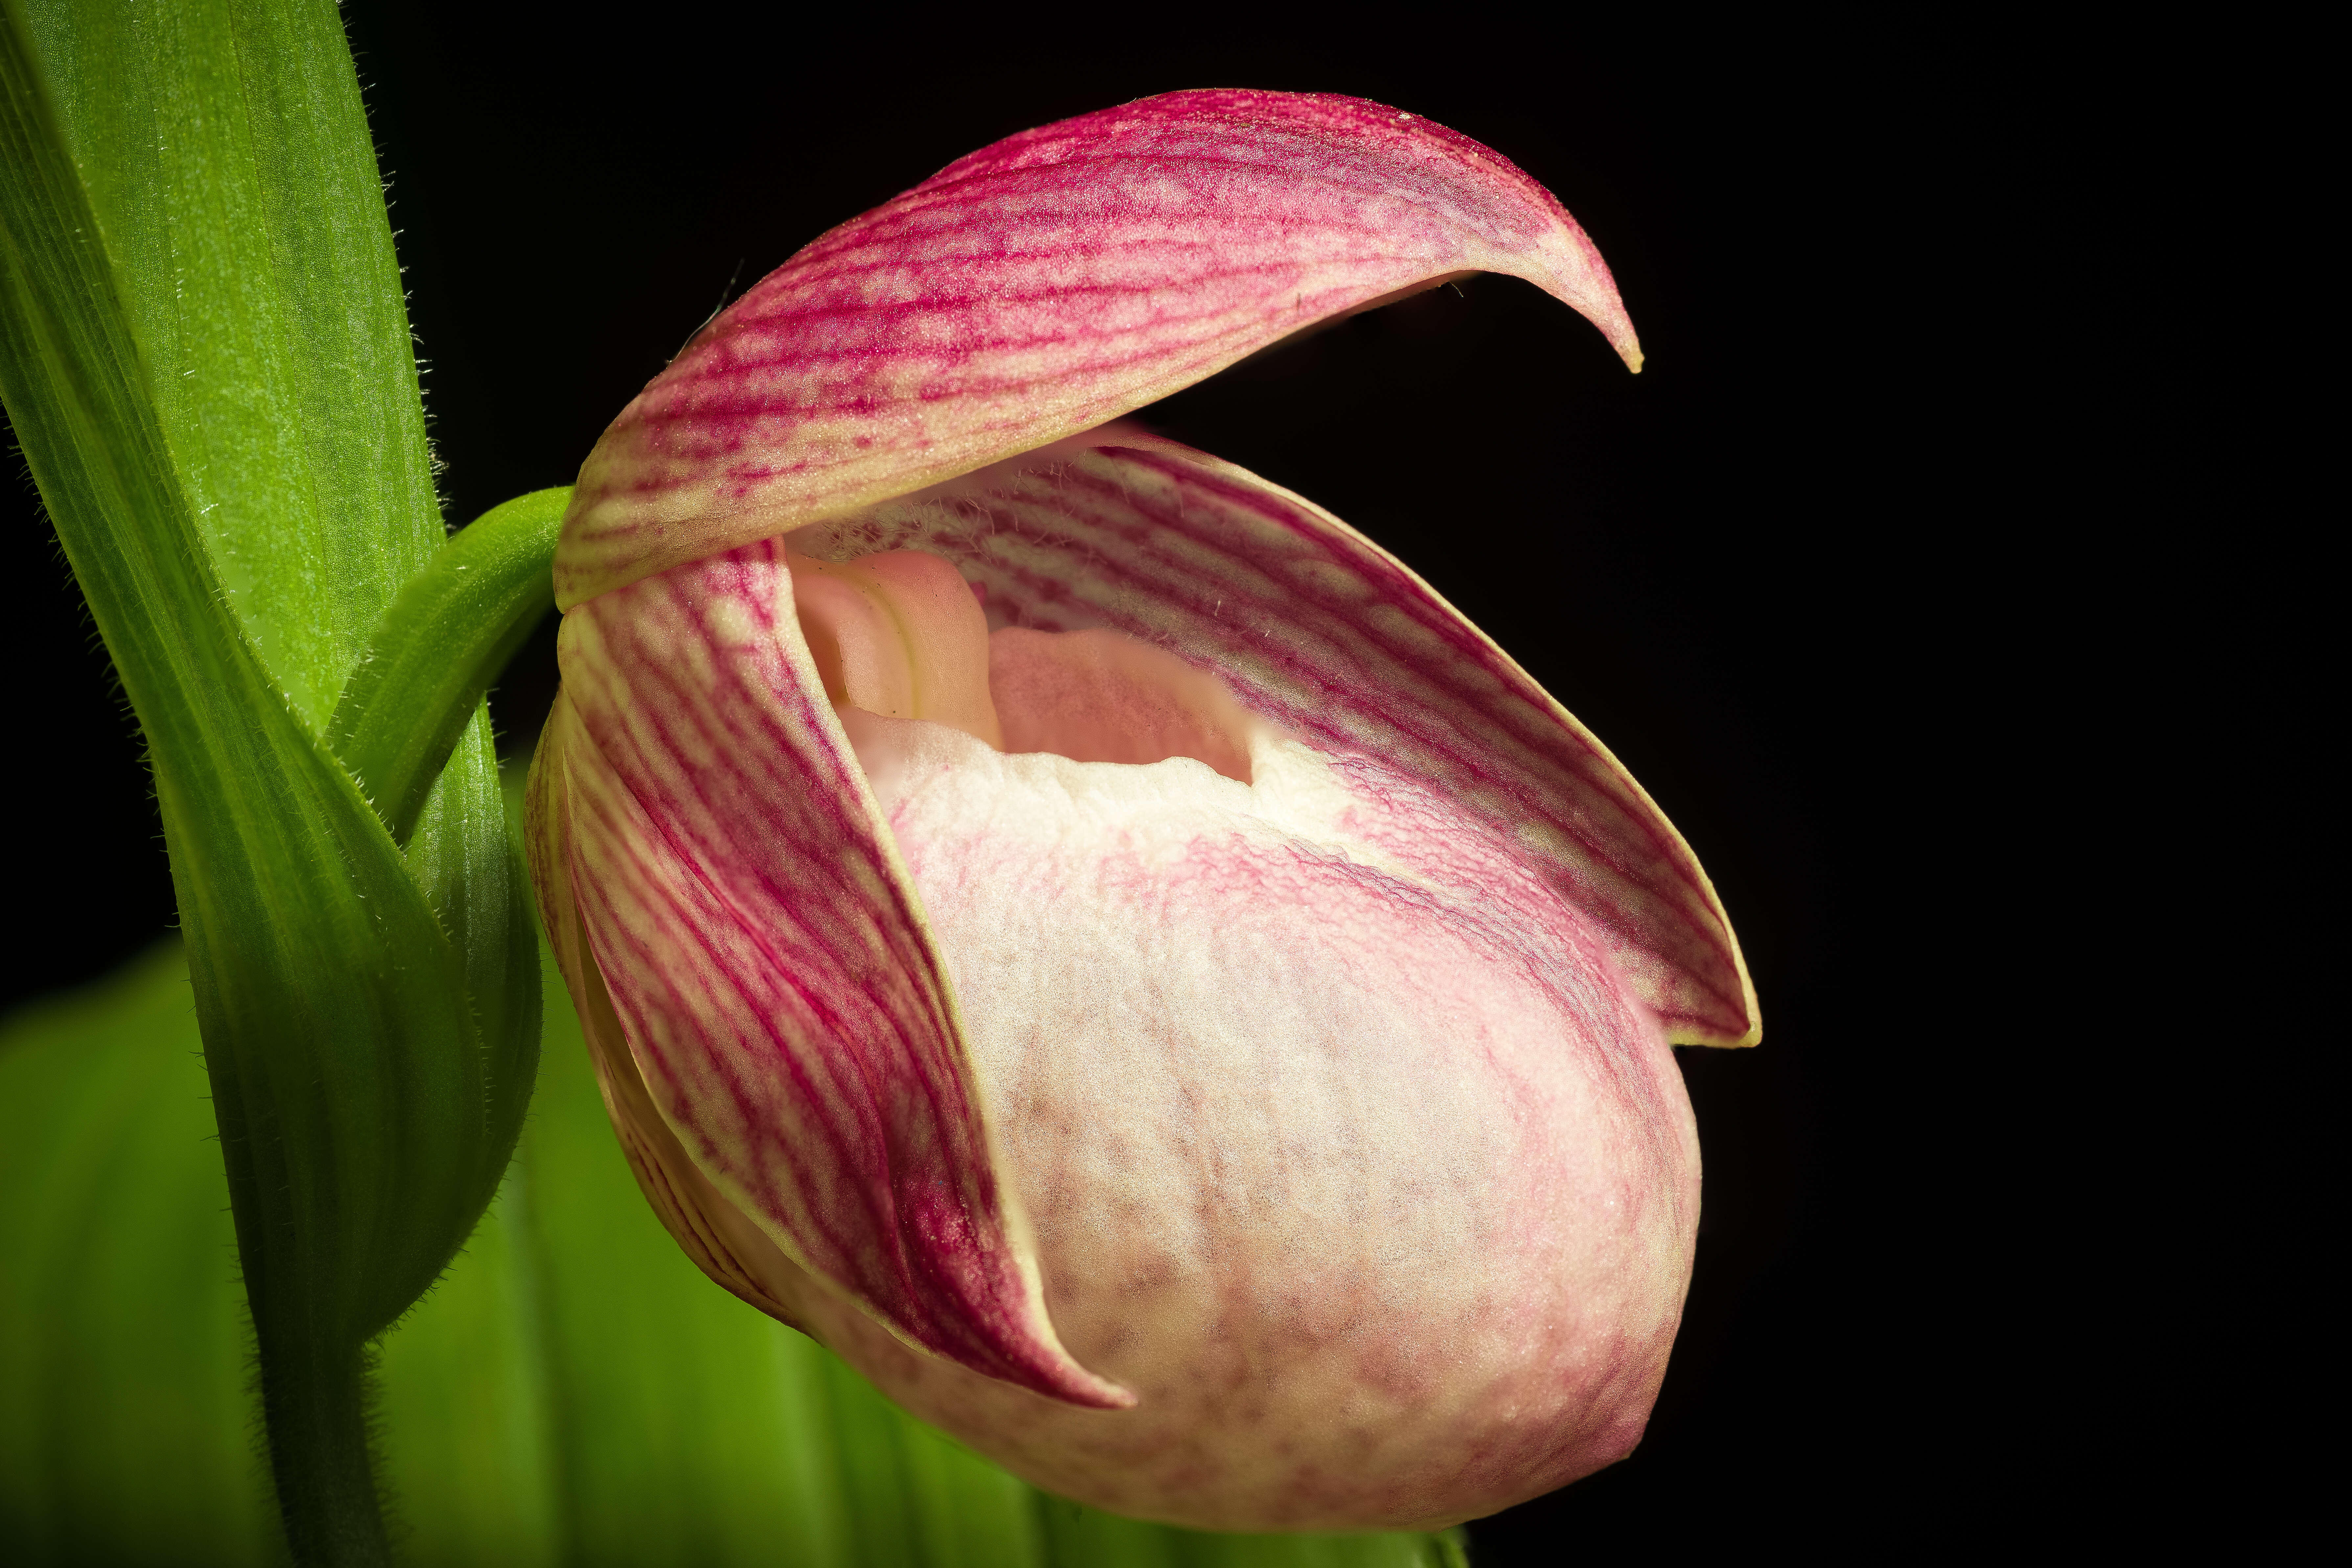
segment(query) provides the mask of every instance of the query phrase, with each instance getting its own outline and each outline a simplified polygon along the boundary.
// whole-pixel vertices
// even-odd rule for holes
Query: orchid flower
[[[1325,511],[1235,466],[1116,422],[1297,330],[1476,270],[1523,277],[1582,312],[1637,371],[1637,340],[1601,255],[1553,196],[1496,152],[1407,112],[1335,97],[1204,90],[1160,96],[1008,138],[814,241],[718,318],[613,423],[581,471],[556,559],[563,686],[534,765],[533,878],[621,1142],[648,1198],[688,1253],[721,1286],[830,1345],[904,1406],[1045,1488],[1109,1511],[1214,1529],[1437,1526],[1492,1511],[1621,1458],[1638,1440],[1664,1373],[1691,1270],[1700,1191],[1696,1128],[1669,1043],[1751,1044],[1756,1000],[1726,915],[1688,846],[1608,750],[1403,564]]]

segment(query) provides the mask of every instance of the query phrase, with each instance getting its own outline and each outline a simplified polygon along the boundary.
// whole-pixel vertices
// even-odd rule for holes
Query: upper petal
[[[1187,386],[1299,329],[1448,275],[1484,270],[1524,277],[1588,316],[1636,370],[1641,353],[1605,263],[1574,220],[1545,189],[1492,150],[1412,114],[1343,97],[1224,89],[1170,93],[1015,135],[958,162],[913,190],[822,236],[746,293],[623,411],[583,466],[555,568],[558,601],[566,607],[664,569],[922,487],[1088,428]]]
[[[1690,847],[1622,764],[1502,650],[1395,558],[1321,508],[1233,465],[1136,430],[1098,431],[793,536],[793,549],[821,557],[909,548],[945,555],[986,592],[992,621],[1051,632],[1103,626],[1160,646],[1223,678],[1244,705],[1332,755],[1367,757],[1433,788],[1541,868],[1564,902],[1593,921],[1614,962],[1677,1043],[1748,1045],[1761,1034],[1756,997],[1727,915]]]

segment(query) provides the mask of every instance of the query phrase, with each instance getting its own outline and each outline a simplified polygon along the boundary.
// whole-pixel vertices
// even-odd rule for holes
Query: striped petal
[[[529,797],[527,838],[542,921],[580,1020],[604,1103],[628,1164],[649,1204],[691,1260],[716,1281],[761,1310],[803,1330],[824,1310],[823,1291],[701,1173],[654,1104],[639,1071],[582,926],[571,878],[569,755],[583,743],[568,695],[559,692],[534,758]]]
[[[1434,789],[1539,868],[1562,902],[1592,922],[1615,965],[1677,1043],[1749,1045],[1761,1034],[1755,993],[1727,915],[1691,849],[1622,764],[1507,655],[1400,561],[1326,511],[1228,463],[1137,431],[1114,428],[1058,444],[932,489],[793,534],[793,549],[823,559],[909,548],[945,556],[985,592],[992,623],[1055,632],[1104,627],[1161,647],[1222,677],[1244,703],[1332,757],[1373,759]]]
[[[1357,99],[1213,89],[1167,94],[1019,134],[959,161],[909,193],[822,236],[745,294],[621,413],[582,469],[555,570],[559,602],[567,607],[667,569],[913,491],[1085,430],[1185,387],[1294,331],[1453,275],[1488,270],[1525,277],[1587,315],[1635,370],[1641,352],[1606,266],[1582,230],[1547,191],[1493,151],[1423,119]]]
[[[1115,1409],[1132,1398],[1070,1359],[1045,1317],[1030,1231],[996,1156],[948,985],[908,879],[800,636],[783,547],[771,540],[650,578],[572,610],[561,632],[565,702],[544,743],[533,840],[549,926],[589,1028],[615,1123],[649,1196],[692,1257],[723,1284],[790,1322],[809,1320],[808,1288],[850,1301],[900,1339],[994,1378],[1074,1404]]]

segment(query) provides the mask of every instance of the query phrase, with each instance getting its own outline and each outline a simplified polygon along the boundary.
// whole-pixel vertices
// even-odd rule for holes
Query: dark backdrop
[[[1264,34],[1265,16],[1024,22],[940,36],[917,14],[824,27],[779,12],[648,5],[625,21],[536,31],[483,21],[479,5],[368,0],[350,16],[392,195],[452,523],[525,489],[568,482],[604,423],[714,308],[816,234],[1006,132],[1163,89],[1233,84],[1359,93],[1433,118],[1501,150],[1560,194],[1609,257],[1649,359],[1630,377],[1589,325],[1521,282],[1488,277],[1365,318],[1145,411],[1148,423],[1316,498],[1401,554],[1525,664],[1618,753],[1688,836],[1723,894],[1753,966],[1767,1031],[1752,1052],[1681,1051],[1706,1157],[1706,1217],[1686,1322],[1647,1441],[1626,1463],[1472,1529],[1487,1568],[1614,1551],[1869,1540],[1891,1521],[1911,1541],[1966,1526],[2004,1485],[1969,1426],[2011,1402],[1998,1375],[1977,1382],[1951,1308],[1969,1244],[1949,1205],[1952,1104],[1970,1096],[1970,1072],[1937,1065],[1950,982],[1933,974],[1931,934],[1972,871],[1935,733],[1972,701],[1948,665],[1985,535],[1963,525],[1975,481],[1964,404],[1992,345],[1955,275],[1951,214],[2009,131],[2011,106],[1938,47],[1750,26],[1739,33],[1619,35],[1360,17],[1348,36]],[[169,925],[173,903],[134,736],[28,487],[6,486],[16,820],[30,831],[6,999],[98,975]],[[535,732],[554,686],[550,628],[496,695],[509,744]]]

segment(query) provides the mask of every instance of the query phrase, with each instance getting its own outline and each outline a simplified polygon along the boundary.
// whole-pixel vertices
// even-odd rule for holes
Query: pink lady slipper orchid
[[[616,1130],[649,1199],[693,1260],[729,1291],[826,1343],[906,1407],[1045,1488],[1110,1511],[1213,1529],[1432,1526],[1488,1512],[1613,1462],[1637,1441],[1663,1375],[1692,1265],[1700,1174],[1693,1119],[1668,1042],[1749,1043],[1759,1033],[1753,993],[1724,912],[1687,846],[1601,745],[1408,569],[1314,505],[1219,460],[1109,422],[1303,328],[1476,269],[1524,277],[1579,309],[1638,368],[1635,337],[1599,253],[1553,197],[1496,153],[1414,116],[1346,98],[1206,90],[1162,96],[1011,137],[812,243],[714,322],[620,414],[583,466],[556,561],[564,683],[533,776],[533,872]]]

